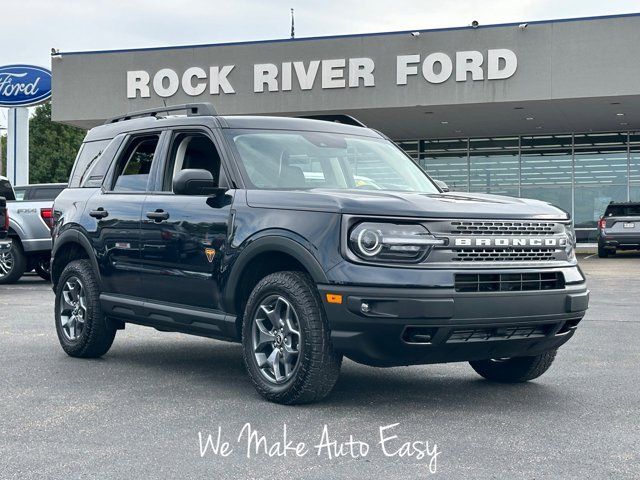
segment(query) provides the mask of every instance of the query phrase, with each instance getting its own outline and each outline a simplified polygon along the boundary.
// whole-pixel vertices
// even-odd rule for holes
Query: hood
[[[564,220],[570,218],[566,212],[545,202],[537,200],[476,193],[471,194],[454,192],[427,194],[405,192],[313,189],[309,190],[247,190],[247,201],[250,207],[330,212],[357,215],[409,217],[449,218],[518,219],[545,219]]]

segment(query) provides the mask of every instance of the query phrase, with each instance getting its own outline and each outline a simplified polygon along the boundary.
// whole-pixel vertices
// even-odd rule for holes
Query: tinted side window
[[[159,135],[153,135],[135,138],[131,141],[119,159],[116,167],[115,180],[113,191],[146,191],[148,180],[159,139]]]
[[[181,132],[174,135],[171,145],[169,159],[166,165],[163,183],[163,191],[172,191],[172,185],[173,179],[178,172],[185,169],[203,169],[211,172],[216,185],[226,185],[226,181],[221,165],[221,160],[216,147],[210,138],[204,134],[189,132]]]
[[[15,195],[15,200],[18,201],[23,201],[26,193],[26,189],[20,188],[16,188],[14,189]],[[2,195],[0,195],[0,196],[4,196]]]
[[[621,217],[624,216],[640,216],[640,204],[636,205],[612,205],[608,206],[605,215],[606,217],[615,216]]]
[[[65,187],[53,188],[55,187],[48,187],[46,188],[35,188],[31,193],[30,199],[35,200],[55,200]]]
[[[95,167],[101,157],[103,152],[110,142],[110,140],[99,140],[101,141],[87,142],[82,145],[77,157],[73,171],[70,179],[69,186],[72,188],[80,187],[84,181],[88,178],[89,171]],[[102,175],[104,176],[104,171]]]

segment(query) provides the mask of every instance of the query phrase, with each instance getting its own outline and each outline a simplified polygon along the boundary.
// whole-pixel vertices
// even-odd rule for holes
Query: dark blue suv
[[[268,117],[219,116],[209,104],[193,104],[129,114],[90,130],[80,150],[67,188],[56,200],[52,269],[57,333],[63,349],[73,357],[98,357],[108,352],[117,331],[129,323],[242,343],[247,372],[260,394],[272,401],[289,404],[317,401],[329,393],[337,380],[343,356],[367,365],[386,366],[466,361],[481,375],[494,381],[515,382],[531,380],[548,370],[557,349],[571,337],[588,307],[588,292],[574,253],[575,237],[567,213],[541,201],[443,191],[412,159],[383,135],[346,116],[315,119]],[[182,109],[187,116],[160,116]]]

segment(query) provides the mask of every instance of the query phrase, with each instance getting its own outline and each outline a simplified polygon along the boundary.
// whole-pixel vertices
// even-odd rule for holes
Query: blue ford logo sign
[[[28,65],[10,65],[0,67],[0,107],[19,107],[33,105],[47,100],[51,95],[51,72],[47,69],[41,67]]]

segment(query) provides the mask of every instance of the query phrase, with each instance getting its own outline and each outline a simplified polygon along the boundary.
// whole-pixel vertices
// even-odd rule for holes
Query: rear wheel
[[[61,275],[56,289],[55,310],[55,317],[56,329],[60,343],[64,351],[72,357],[95,358],[104,355],[110,348],[115,337],[116,331],[106,320],[100,308],[98,283],[90,261],[84,259],[73,261],[66,266]]]
[[[27,259],[20,242],[13,240],[10,251],[4,253],[0,253],[0,284],[11,284],[17,282],[23,275],[27,266]]]
[[[299,272],[277,272],[262,279],[253,290],[248,300],[244,314],[242,337],[244,360],[249,375],[257,391],[267,399],[276,403],[291,404],[309,403],[320,400],[329,394],[338,379],[342,357],[333,351],[328,323],[316,288],[309,276]]]
[[[557,350],[551,350],[536,356],[486,360],[469,362],[472,367],[478,374],[487,379],[493,381],[507,383],[514,383],[525,382],[536,378],[540,376],[548,370],[556,356]]]
[[[610,255],[614,255],[616,251],[614,250],[616,249],[609,249],[604,247],[600,245],[598,245],[598,257],[601,258],[606,258]]]
[[[35,272],[40,276],[43,280],[50,281],[51,278],[50,273],[50,259],[45,256],[40,256],[36,261],[34,267]]]

